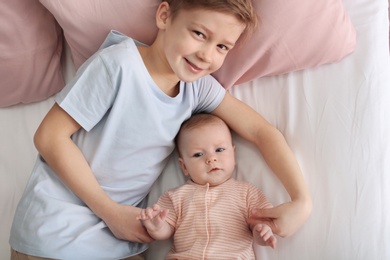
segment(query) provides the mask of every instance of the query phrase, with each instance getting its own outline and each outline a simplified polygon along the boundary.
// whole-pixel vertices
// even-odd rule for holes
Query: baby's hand
[[[165,222],[166,217],[169,211],[168,209],[161,209],[160,205],[155,204],[151,207],[149,207],[145,209],[142,209],[140,213],[137,217],[137,220],[141,220],[146,228],[150,231],[155,231],[161,228]]]
[[[262,224],[257,224],[253,229],[253,233],[254,239],[258,245],[269,246],[274,249],[276,246],[277,239],[276,238],[273,233],[271,229],[268,225]]]

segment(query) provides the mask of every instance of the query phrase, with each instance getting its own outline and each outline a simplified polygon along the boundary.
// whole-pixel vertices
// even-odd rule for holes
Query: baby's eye
[[[222,148],[218,148],[217,150],[216,148],[216,152],[222,152],[226,149]]]
[[[202,153],[198,152],[200,153],[196,153],[192,156],[195,157],[200,157],[204,154]]]

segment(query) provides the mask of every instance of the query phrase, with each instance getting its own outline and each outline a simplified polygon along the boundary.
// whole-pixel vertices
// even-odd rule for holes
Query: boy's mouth
[[[187,59],[185,59],[185,60],[190,67],[192,71],[197,72],[203,71],[203,69],[197,66],[191,62]]]

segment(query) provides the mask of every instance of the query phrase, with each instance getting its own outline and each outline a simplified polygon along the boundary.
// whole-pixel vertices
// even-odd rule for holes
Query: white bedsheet
[[[387,0],[342,0],[357,31],[357,47],[354,53],[337,63],[279,76],[265,77],[231,88],[230,92],[256,109],[283,133],[299,161],[313,198],[313,212],[303,227],[291,237],[278,239],[277,250],[255,247],[259,259],[295,259],[300,260],[327,259],[390,259],[390,75],[388,5]],[[51,98],[42,102],[0,109],[0,259],[9,259],[8,237],[14,211],[35,160],[36,152],[32,142],[33,133],[53,102]],[[269,170],[254,147],[235,135],[237,150],[237,178],[248,180],[262,188],[273,204],[283,203],[289,198],[279,181]],[[183,178],[174,156],[150,196],[152,203],[162,191],[181,183]],[[168,249],[167,242],[153,244],[149,253],[150,259],[163,259],[162,254]],[[68,75],[74,73],[69,66]]]

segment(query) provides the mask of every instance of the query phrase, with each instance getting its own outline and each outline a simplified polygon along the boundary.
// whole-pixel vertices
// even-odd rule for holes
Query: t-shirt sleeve
[[[62,109],[63,109],[87,131],[91,130],[102,118],[111,107],[115,98],[117,91],[115,84],[112,83],[109,72],[99,54],[97,53],[90,58],[78,71],[76,75],[58,95],[55,100]]]
[[[196,113],[205,112],[210,113],[217,108],[222,101],[226,94],[226,90],[222,86],[215,78],[210,75],[208,75],[194,82],[193,85],[194,90],[198,92],[196,93],[198,102],[193,112],[194,114]]]

